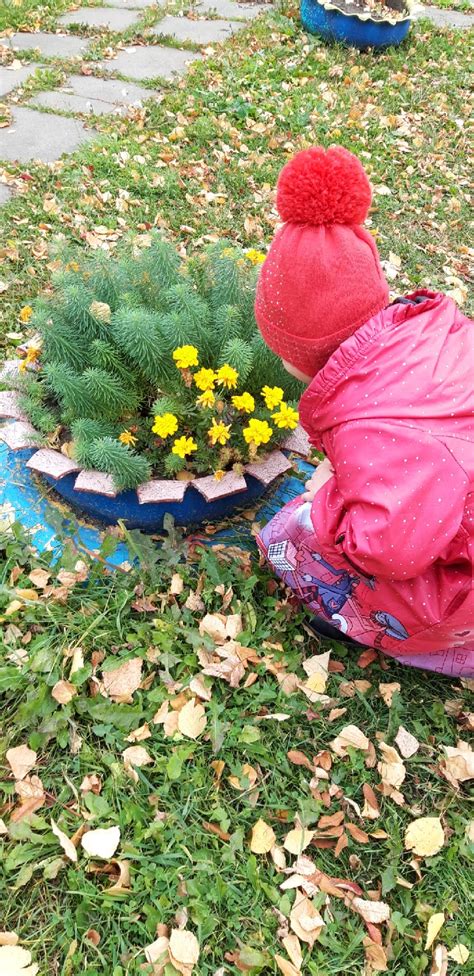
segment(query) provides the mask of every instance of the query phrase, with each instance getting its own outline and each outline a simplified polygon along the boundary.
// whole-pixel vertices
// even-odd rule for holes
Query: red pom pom
[[[325,151],[321,146],[299,152],[283,169],[277,185],[277,205],[280,216],[285,221],[316,226],[334,224],[362,224],[367,216],[371,201],[371,190],[368,178],[360,162],[352,153],[340,146],[334,146]]]

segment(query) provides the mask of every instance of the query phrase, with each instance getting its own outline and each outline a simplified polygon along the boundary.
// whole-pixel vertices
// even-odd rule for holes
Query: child
[[[308,385],[300,403],[300,420],[313,445],[327,457],[317,468],[304,495],[285,506],[261,532],[258,544],[275,570],[316,615],[315,630],[378,649],[400,661],[453,676],[474,677],[474,597],[473,593],[474,521],[474,325],[446,295],[423,290],[391,303],[374,239],[362,226],[372,201],[369,181],[358,159],[340,146],[325,151],[318,147],[301,152],[283,168],[278,184],[277,205],[284,225],[277,233],[261,271],[256,300],[256,319],[267,345],[281,357],[288,371]]]

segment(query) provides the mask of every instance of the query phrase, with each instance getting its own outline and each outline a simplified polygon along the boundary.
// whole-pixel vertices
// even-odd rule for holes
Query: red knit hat
[[[316,147],[300,152],[282,169],[277,188],[277,206],[284,225],[276,234],[260,274],[255,309],[256,319],[265,342],[279,356],[309,376],[315,375],[339,345],[369,319],[388,304],[388,287],[383,275],[376,246],[372,236],[362,227],[371,203],[371,190],[368,178],[359,160],[343,147],[336,146],[326,150]]]

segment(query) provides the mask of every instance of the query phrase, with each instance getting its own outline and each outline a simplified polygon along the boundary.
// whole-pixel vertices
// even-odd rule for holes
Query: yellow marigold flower
[[[217,381],[228,389],[232,389],[236,387],[239,373],[229,364],[225,364],[217,371]]]
[[[230,438],[230,425],[226,425],[221,421],[217,422],[213,418],[211,427],[208,431],[209,440],[214,447],[217,443],[223,447]]]
[[[248,261],[255,266],[262,264],[266,259],[266,255],[262,252],[255,249],[250,249],[246,252],[245,256]]]
[[[216,374],[214,370],[209,368],[201,368],[198,372],[194,374],[194,381],[199,390],[204,391],[213,390],[216,382]]]
[[[69,271],[78,272],[79,270],[79,265],[77,261],[73,260],[66,264],[66,270]]]
[[[248,445],[253,445],[256,447],[268,443],[273,433],[272,429],[267,422],[252,418],[249,422],[248,426],[243,430],[243,436]]]
[[[214,477],[216,481],[220,482],[224,477],[226,473],[224,470],[220,469],[214,472]]]
[[[274,387],[264,386],[261,392],[263,398],[268,409],[272,409],[279,405],[283,401],[284,391],[280,387]]]
[[[197,445],[191,437],[182,436],[173,443],[172,453],[178,456],[184,460],[186,456],[196,451],[197,449]]]
[[[155,415],[154,422],[152,428],[152,432],[164,439],[175,434],[178,428],[178,420],[176,416],[170,413],[166,413],[162,415]]]
[[[193,366],[197,366],[199,364],[198,351],[193,345],[185,345],[174,350],[173,354],[173,358],[177,367],[180,369],[187,369]]]
[[[30,320],[33,313],[32,307],[27,305],[22,308],[19,314],[19,318],[22,323],[27,324]]]
[[[215,402],[215,394],[210,389],[204,391],[197,399],[196,403],[200,406],[207,407],[209,408],[214,406]]]
[[[294,430],[298,426],[299,417],[298,412],[282,401],[279,408],[279,412],[272,414],[272,418],[276,424],[278,428]]]
[[[19,365],[19,372],[25,372],[28,366],[36,363],[41,352],[41,347],[37,346],[30,345],[26,351],[26,356],[22,360]]]
[[[234,249],[230,247],[225,247],[227,248],[224,248],[222,252],[221,251],[222,256],[227,258],[229,257],[233,257],[234,255]]]
[[[247,392],[245,392],[241,395],[236,395],[232,397],[232,403],[235,408],[246,413],[252,413],[255,408],[255,401],[253,396]]]
[[[118,440],[125,445],[133,446],[137,443],[137,438],[129,430],[125,430],[119,435]]]

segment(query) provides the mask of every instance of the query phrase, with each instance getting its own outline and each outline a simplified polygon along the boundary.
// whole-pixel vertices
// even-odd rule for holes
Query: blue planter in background
[[[363,19],[361,15],[353,13],[346,13],[334,7],[329,3],[325,5],[317,0],[301,0],[301,18],[304,28],[311,33],[318,34],[328,40],[339,42],[364,50],[368,48],[382,48],[392,45],[398,45],[404,40],[408,33],[410,26],[410,19],[408,15],[403,19],[392,23],[390,20],[375,20],[371,18]],[[392,4],[393,8],[398,11],[406,9],[402,1]]]
[[[171,515],[178,526],[191,526],[219,520],[233,516],[239,511],[251,507],[264,493],[267,489],[260,481],[246,474],[247,490],[208,503],[190,482],[181,502],[171,502],[139,504],[136,492],[132,490],[122,492],[113,498],[96,493],[89,493],[75,490],[74,483],[78,473],[74,473],[58,479],[41,474],[42,479],[52,486],[59,495],[84,517],[90,517],[105,525],[117,524],[117,520],[122,520],[128,528],[137,528],[149,533],[161,531],[165,514]]]

